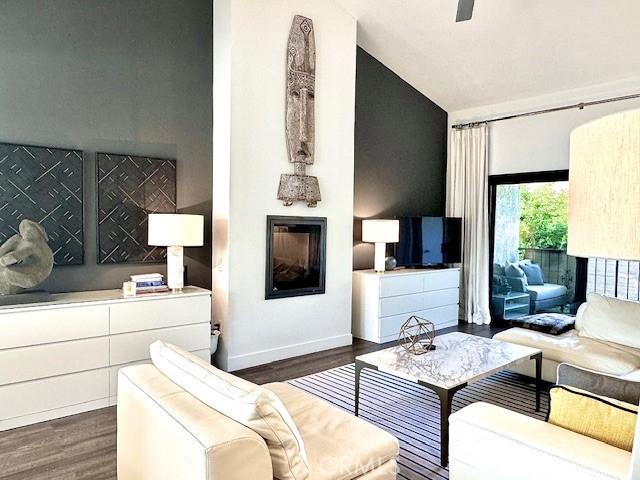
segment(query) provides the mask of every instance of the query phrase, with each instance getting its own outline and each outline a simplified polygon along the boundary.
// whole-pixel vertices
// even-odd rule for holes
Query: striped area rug
[[[380,372],[364,369],[361,376],[360,413],[361,417],[389,432],[400,440],[399,479],[419,480],[430,479],[448,479],[448,469],[440,467],[439,401],[435,393],[414,383]],[[543,393],[540,412],[535,412],[535,386],[526,383],[518,375],[508,372],[500,372],[458,391],[454,397],[453,412],[473,402],[485,401],[544,421],[548,407],[548,397]],[[350,364],[287,382],[352,413],[354,409],[354,365]]]

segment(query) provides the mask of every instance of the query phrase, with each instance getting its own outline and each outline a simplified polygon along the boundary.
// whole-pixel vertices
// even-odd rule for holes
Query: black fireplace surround
[[[265,299],[272,299],[325,293],[326,255],[326,218],[314,217],[279,216],[267,216],[266,276],[265,281]]]

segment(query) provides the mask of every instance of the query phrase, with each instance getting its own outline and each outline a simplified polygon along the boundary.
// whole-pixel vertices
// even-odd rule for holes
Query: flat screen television
[[[413,267],[437,267],[445,264],[461,262],[462,222],[461,218],[447,217],[401,217],[399,221],[399,241],[396,246],[396,256],[398,266]]]

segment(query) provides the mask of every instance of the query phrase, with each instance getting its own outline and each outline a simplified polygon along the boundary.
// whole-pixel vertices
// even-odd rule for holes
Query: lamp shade
[[[148,218],[148,244],[154,246],[203,246],[204,222],[204,217],[201,215],[179,214],[150,214]]]
[[[607,116],[578,127],[571,132],[570,143],[568,254],[576,256],[636,260],[640,259],[640,109],[622,112]]]
[[[379,243],[395,243],[399,241],[399,220],[391,220],[371,219],[371,220],[362,220],[362,239],[364,242]]]

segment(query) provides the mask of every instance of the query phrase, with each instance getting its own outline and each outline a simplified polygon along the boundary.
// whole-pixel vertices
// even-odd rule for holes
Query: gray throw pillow
[[[505,268],[505,273],[507,277],[516,278],[526,278],[525,273],[522,268],[515,263],[509,263]]]
[[[561,363],[558,368],[557,372],[558,374],[557,385],[563,385],[570,386],[584,390],[596,395],[604,396],[635,405],[640,401],[640,382],[627,380],[610,375],[600,373],[585,369],[565,363]]]
[[[530,263],[526,264],[522,264],[521,267],[525,274],[529,285],[544,285],[544,280],[543,273],[540,266],[534,263]]]

